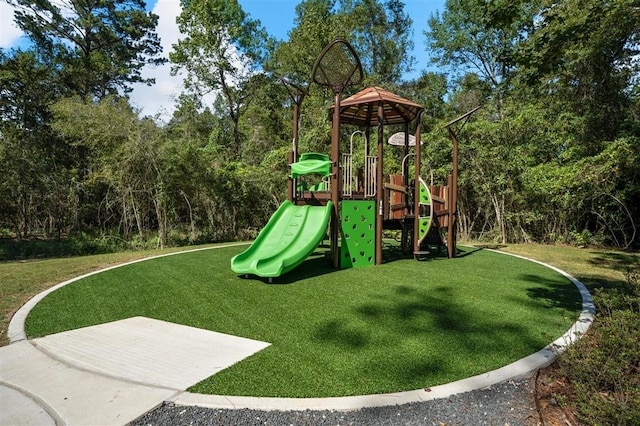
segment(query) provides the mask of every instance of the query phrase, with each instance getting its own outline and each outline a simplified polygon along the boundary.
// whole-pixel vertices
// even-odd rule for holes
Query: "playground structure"
[[[333,266],[344,268],[383,264],[383,230],[401,230],[401,249],[419,259],[429,253],[431,245],[439,250],[446,245],[448,257],[456,257],[457,178],[458,172],[458,138],[452,126],[461,121],[465,122],[477,108],[445,125],[453,142],[453,170],[445,186],[428,185],[421,175],[421,128],[422,106],[379,87],[368,87],[342,101],[341,94],[346,87],[359,84],[362,80],[362,67],[354,50],[346,41],[338,39],[329,44],[318,57],[312,72],[314,83],[331,87],[334,93],[334,104],[330,108],[332,119],[331,154],[298,152],[298,127],[300,106],[306,94],[304,88],[282,79],[293,100],[293,145],[288,157],[290,168],[287,189],[288,197],[248,249],[232,259],[231,266],[234,273],[272,278],[286,273],[304,261],[324,238],[328,227]],[[403,126],[403,130],[390,137],[387,143],[402,150],[402,164],[400,173],[384,176],[384,126]],[[359,129],[351,133],[348,153],[340,150],[340,125],[354,126]],[[353,142],[355,137],[364,139],[363,155],[356,155]],[[373,128],[377,130],[377,147],[375,155],[371,155],[370,136]],[[413,162],[413,176],[409,175],[411,158]],[[354,168],[356,156],[361,164]],[[314,183],[307,182],[309,177],[316,179]]]

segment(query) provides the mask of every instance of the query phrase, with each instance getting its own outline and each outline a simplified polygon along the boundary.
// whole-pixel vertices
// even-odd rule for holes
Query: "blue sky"
[[[297,0],[238,0],[244,11],[250,14],[252,18],[260,20],[269,33],[280,40],[287,39],[287,33],[293,27],[295,15],[295,6],[301,1]],[[405,10],[413,20],[414,44],[413,54],[417,61],[416,69],[413,74],[406,76],[407,79],[418,76],[422,70],[430,68],[423,32],[428,28],[428,18],[437,11],[443,12],[445,0],[404,0]]]
[[[156,85],[149,87],[141,85],[136,86],[131,96],[132,103],[139,108],[144,115],[152,115],[160,114],[165,120],[172,113],[175,100],[182,90],[181,77],[170,77],[170,65],[161,67],[149,68],[143,71],[144,75],[156,78]],[[288,38],[287,34],[294,25],[295,7],[301,0],[239,0],[240,6],[254,19],[258,19],[271,35],[281,40]],[[429,59],[425,45],[423,31],[427,29],[427,23],[431,14],[444,9],[445,0],[404,0],[405,10],[413,21],[414,43],[413,55],[416,59],[416,68],[413,73],[406,75],[405,80],[417,77],[423,70],[430,69]],[[176,43],[180,37],[175,20],[180,11],[179,0],[151,0],[147,7],[159,16],[158,33],[161,37],[165,56],[170,52],[172,44]],[[0,47],[5,48],[16,47],[20,42],[20,31],[13,25],[12,10],[5,0],[0,2]],[[69,0],[52,0],[52,2],[64,2]]]

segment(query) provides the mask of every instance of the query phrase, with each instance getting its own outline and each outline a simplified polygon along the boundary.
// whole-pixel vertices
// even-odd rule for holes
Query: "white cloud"
[[[140,110],[142,116],[154,116],[159,115],[160,120],[165,122],[169,120],[175,108],[175,104],[179,95],[183,90],[183,75],[172,76],[170,70],[172,65],[168,63],[162,66],[155,66],[147,65],[142,70],[142,77],[147,78],[155,78],[156,82],[153,86],[138,84],[133,85],[133,90],[130,95],[132,105]],[[177,16],[181,13],[180,0],[158,0],[151,11],[159,16],[156,32],[160,36],[163,49],[162,55],[167,58],[172,49],[172,45],[178,42],[180,35],[176,21]],[[0,47],[5,48],[17,47],[23,32],[13,23],[14,13],[14,8],[5,1],[0,0]],[[63,0],[53,0],[53,3],[65,10],[67,1]]]
[[[14,22],[14,7],[3,0],[0,4],[0,48],[9,48],[14,47],[18,40],[23,34],[22,32]]]

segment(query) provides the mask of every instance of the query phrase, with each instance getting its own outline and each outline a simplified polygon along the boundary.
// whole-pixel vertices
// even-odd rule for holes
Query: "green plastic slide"
[[[237,274],[250,274],[262,277],[277,277],[293,269],[305,260],[315,249],[326,234],[327,227],[330,221],[333,205],[330,201],[326,206],[296,206],[287,199],[273,215],[248,249],[231,259],[231,270]]]

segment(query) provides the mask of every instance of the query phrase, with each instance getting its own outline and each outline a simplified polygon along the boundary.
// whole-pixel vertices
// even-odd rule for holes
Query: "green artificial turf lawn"
[[[321,397],[393,392],[428,387],[479,374],[505,365],[539,350],[563,334],[577,318],[581,307],[580,296],[574,285],[557,273],[538,264],[484,250],[463,249],[462,257],[450,260],[435,257],[420,262],[410,259],[393,260],[379,266],[334,271],[322,253],[318,252],[293,271],[270,284],[265,281],[238,278],[229,268],[230,258],[247,246],[207,250],[154,259],[114,269],[79,280],[52,293],[33,309],[26,322],[27,335],[34,337],[135,316],[143,316],[269,342],[272,346],[190,388],[191,392],[276,397]]]

